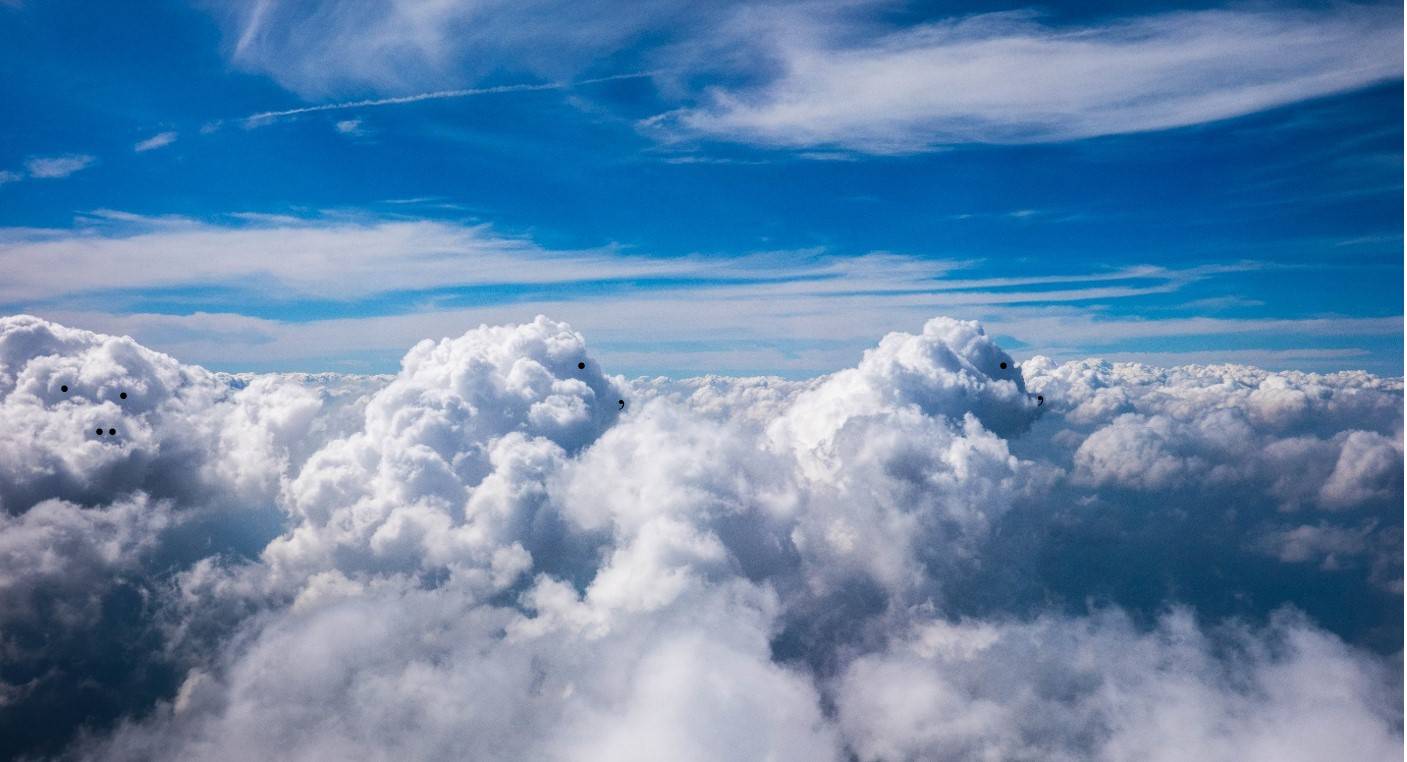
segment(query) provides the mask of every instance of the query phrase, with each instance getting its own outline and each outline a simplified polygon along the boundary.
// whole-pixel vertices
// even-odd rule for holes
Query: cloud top
[[[1165,369],[1093,362],[1013,361],[977,323],[936,317],[917,334],[889,334],[853,368],[815,379],[627,379],[606,374],[581,333],[546,317],[415,344],[393,377],[216,374],[121,339],[21,316],[0,319],[0,500],[0,631],[6,635],[0,721],[7,750],[107,759],[378,758],[710,759],[1129,758],[1192,750],[1239,759],[1388,758],[1401,749],[1400,674],[1372,634],[1401,622],[1402,381],[1358,373],[1320,376],[1229,366]],[[1124,577],[1179,581],[1150,597],[1063,572],[1118,562]],[[1138,548],[1173,546],[1226,575],[1209,589],[1175,558]],[[1345,612],[1366,603],[1380,612],[1366,632]]]

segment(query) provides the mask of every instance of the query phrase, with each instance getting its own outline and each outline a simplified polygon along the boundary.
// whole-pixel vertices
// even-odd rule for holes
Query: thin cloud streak
[[[431,91],[411,95],[322,104],[285,110],[261,112],[244,117],[241,121],[248,127],[262,126],[282,118],[320,112],[402,105],[434,100],[441,100],[512,93],[563,90],[606,82],[653,77],[656,72],[636,72],[567,82],[527,83],[486,87]]]
[[[146,152],[170,145],[176,141],[178,137],[178,133],[174,131],[166,131],[157,134],[145,140],[138,142],[134,147],[134,152]]]

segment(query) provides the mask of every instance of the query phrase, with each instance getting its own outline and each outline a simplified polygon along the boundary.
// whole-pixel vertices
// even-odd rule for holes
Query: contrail
[[[506,93],[556,90],[611,81],[644,78],[658,73],[653,71],[608,76],[569,82],[554,82],[534,84],[517,84],[488,87],[434,91],[412,95],[326,104],[276,111],[259,112],[241,120],[248,126],[255,126],[285,117],[317,112],[404,104],[428,100],[447,99]]]

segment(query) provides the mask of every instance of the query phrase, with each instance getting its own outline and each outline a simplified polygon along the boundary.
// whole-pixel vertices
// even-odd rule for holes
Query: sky
[[[0,310],[121,335],[213,370],[391,372],[414,342],[545,314],[584,331],[613,370],[633,375],[770,374],[800,378],[849,366],[885,332],[915,332],[932,316],[978,319],[1018,358],[1138,360],[1159,365],[1232,362],[1269,368],[1402,374],[1402,13],[1396,4],[1179,3],[911,4],[880,2],[600,3],[223,2],[0,2],[0,187]]]
[[[550,0],[263,0],[127,3],[0,0],[0,582],[0,760],[524,760],[624,762],[986,760],[1293,762],[1401,760],[1403,748],[1403,9],[1387,3],[1183,2],[1014,5],[830,0],[563,3]]]

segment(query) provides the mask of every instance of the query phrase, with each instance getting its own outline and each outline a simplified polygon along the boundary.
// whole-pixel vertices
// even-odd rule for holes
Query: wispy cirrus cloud
[[[487,87],[430,91],[401,96],[328,103],[282,110],[259,112],[245,117],[242,121],[246,127],[259,127],[283,118],[330,111],[354,110],[410,104],[435,100],[459,99],[479,96],[560,90],[606,82],[651,77],[650,72],[614,75],[569,82],[524,83]],[[342,125],[356,120],[337,123],[340,131]]]
[[[641,122],[645,132],[665,141],[705,138],[822,152],[908,153],[950,144],[1049,142],[1180,127],[1229,118],[1355,89],[1401,76],[1402,10],[1391,5],[1340,5],[1318,9],[1256,7],[1167,12],[1076,23],[1027,11],[939,16],[895,26],[880,3],[805,2],[758,6],[608,5],[585,19],[579,11],[550,1],[510,7],[450,2],[428,8],[407,3],[264,3],[234,6],[221,15],[232,41],[230,56],[237,65],[265,73],[304,98],[321,99],[348,91],[378,91],[386,97],[324,103],[254,114],[247,125],[316,111],[404,104],[436,99],[558,89],[605,55],[653,71],[662,96],[680,107]],[[506,74],[549,78],[546,82],[485,86],[484,78]]]
[[[1049,142],[1184,126],[1228,118],[1357,88],[1402,76],[1402,15],[1399,7],[1341,5],[1322,10],[1215,10],[1140,16],[1098,25],[1074,27],[1054,25],[1031,13],[988,14],[887,31],[841,18],[791,8],[748,16],[748,25],[736,28],[739,44],[755,44],[775,60],[779,75],[751,87],[711,87],[699,105],[657,117],[645,125],[666,132],[789,147],[831,146],[871,153],[906,153],[946,144]]]
[[[152,136],[135,144],[134,149],[135,152],[146,152],[167,146],[175,142],[179,135],[176,131],[165,131]]]
[[[306,99],[325,99],[369,90],[395,96],[474,87],[490,75],[504,75],[558,82],[580,76],[598,59],[619,50],[645,34],[695,27],[698,16],[712,17],[678,0],[651,3],[603,2],[588,7],[559,0],[418,3],[399,0],[388,2],[316,0],[296,3],[267,0],[258,3],[220,2],[211,4],[226,33],[228,56],[236,66],[264,74]]]

